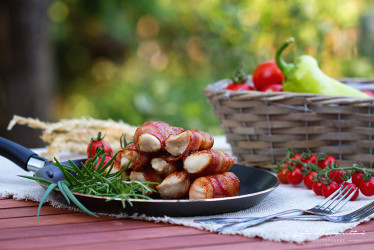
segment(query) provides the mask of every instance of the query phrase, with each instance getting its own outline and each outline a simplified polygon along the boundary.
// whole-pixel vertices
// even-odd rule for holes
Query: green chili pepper
[[[302,55],[293,63],[286,63],[281,57],[282,52],[287,48],[289,44],[294,42],[294,38],[291,38],[281,43],[281,44],[277,49],[275,57],[275,61],[285,77],[285,81],[283,83],[283,91],[306,93],[311,93],[338,96],[363,97],[369,97],[368,95],[335,79],[331,78],[323,73],[318,66],[316,59],[308,55]]]

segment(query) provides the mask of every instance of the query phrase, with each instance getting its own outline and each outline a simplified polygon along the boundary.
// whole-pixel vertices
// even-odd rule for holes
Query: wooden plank
[[[145,228],[158,228],[167,226],[168,225],[157,223],[128,219],[114,219],[113,220],[103,221],[84,222],[78,223],[65,224],[53,225],[37,226],[27,227],[8,229],[0,229],[0,241],[13,239],[24,240],[26,237],[36,239],[39,237],[59,235],[63,232],[66,237],[73,234],[77,235],[89,233],[114,231],[125,230],[129,230]]]
[[[8,199],[4,199],[0,200],[0,209],[7,208],[24,207],[29,207],[38,206],[39,204],[39,203],[31,201],[23,201],[10,199],[6,198]]]
[[[90,249],[94,248],[101,249],[105,248],[116,249],[121,249],[124,245],[128,249],[172,249],[190,247],[194,249],[197,247],[207,247],[207,249],[216,249],[216,247],[225,244],[230,245],[231,249],[238,249],[232,247],[234,245],[237,243],[241,243],[249,248],[254,241],[258,241],[258,239],[248,238],[237,236],[221,235],[215,234],[209,233],[211,234],[206,234],[188,235],[167,237],[147,238],[138,239],[134,240],[118,241],[110,241],[101,243],[78,245],[70,245],[69,248],[80,249]],[[53,248],[56,249],[61,248],[58,246]],[[65,246],[60,247],[65,249]]]
[[[16,218],[10,218],[0,219],[0,229],[22,228],[36,226],[53,225],[68,224],[72,223],[89,222],[98,221],[113,220],[113,217],[101,216],[98,218],[82,213],[73,213],[69,214],[47,215],[41,216],[38,223],[36,216]]]
[[[1,209],[0,212],[0,219],[9,218],[27,217],[32,216],[36,218],[37,214],[37,207],[32,206],[34,207],[21,207],[13,208]],[[40,211],[40,215],[48,215],[59,214],[76,213],[78,213],[74,211],[65,209],[59,209],[49,206],[43,206]]]
[[[164,227],[158,228],[147,228],[124,230],[105,232],[100,232],[76,234],[67,235],[63,232],[59,235],[48,236],[32,238],[28,238],[21,240],[17,239],[5,240],[1,240],[1,247],[5,249],[12,248],[23,249],[50,248],[76,246],[83,245],[83,246],[92,244],[91,246],[101,243],[126,242],[130,241],[139,242],[148,239],[170,238],[170,242],[175,236],[199,235],[199,237],[210,234],[211,233],[195,229],[179,226],[172,226],[164,225]]]

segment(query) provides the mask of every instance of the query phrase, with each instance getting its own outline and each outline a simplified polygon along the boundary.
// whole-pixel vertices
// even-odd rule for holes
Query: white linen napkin
[[[104,214],[120,218],[131,218],[156,222],[160,222],[183,225],[213,232],[221,225],[195,223],[194,220],[198,219],[214,217],[259,217],[290,209],[308,209],[319,203],[324,197],[314,195],[313,191],[306,189],[303,185],[295,186],[282,184],[271,193],[257,206],[241,211],[215,216],[193,217],[153,217],[141,215],[111,214]],[[294,242],[301,243],[308,241],[316,240],[323,236],[340,234],[348,230],[353,228],[361,222],[347,223],[337,223],[321,221],[279,221],[275,222],[270,222],[255,226],[239,232],[229,232],[226,234],[235,234],[247,237],[260,237],[265,240]],[[26,172],[8,160],[0,156],[0,197],[11,197],[18,200],[25,200],[40,201],[43,194],[44,190],[37,182],[20,177],[17,175],[32,175],[32,172]],[[356,201],[350,202],[337,214],[345,214],[365,205],[374,200],[373,198],[366,197],[361,194]],[[52,206],[61,208],[74,209],[67,206],[52,195],[47,200]],[[365,236],[365,232],[350,231],[349,234]],[[374,217],[372,214],[367,220]]]

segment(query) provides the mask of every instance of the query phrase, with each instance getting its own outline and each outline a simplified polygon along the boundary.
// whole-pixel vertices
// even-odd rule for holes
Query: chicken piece
[[[213,147],[214,141],[213,137],[207,133],[197,129],[193,129],[191,130],[186,130],[179,134],[169,136],[165,143],[165,150],[172,155],[177,156],[183,155],[189,151],[195,151],[209,149]]]
[[[167,176],[160,184],[156,186],[156,189],[160,195],[161,198],[168,199],[173,199],[182,198],[184,197],[188,194],[191,183],[190,177],[186,171],[181,171],[177,172],[174,172]]]
[[[137,128],[134,135],[134,143],[137,150],[144,153],[156,153],[164,150],[165,146],[165,142],[167,138],[171,135],[175,135],[180,133],[185,130],[181,128],[171,126],[164,122],[160,121],[151,121],[145,123]]]
[[[207,149],[209,150],[196,151],[185,157],[183,164],[183,168],[190,174],[195,174],[193,175],[201,176],[222,173],[227,172],[231,167],[234,163],[235,160],[229,155],[224,152]]]
[[[137,151],[134,144],[132,143],[128,145],[125,148],[118,152],[115,161],[114,168],[116,169],[120,169],[120,170],[126,167],[129,162],[130,162],[128,169],[131,169],[137,171],[137,170],[141,170],[144,166],[148,165],[150,160],[149,156],[148,156]]]
[[[183,162],[177,158],[172,156],[158,156],[160,157],[156,157],[151,160],[151,165],[154,170],[160,175],[165,177],[172,173],[182,169],[182,166]]]
[[[153,182],[160,183],[162,182],[162,178],[151,168],[147,168],[149,169],[144,169],[141,171],[131,171],[129,177],[131,181],[148,182]],[[155,188],[157,184],[156,184],[149,185],[150,188],[155,189]],[[152,193],[148,191],[144,193],[146,194],[144,195],[149,195]],[[138,191],[140,192],[144,191],[139,188]]]
[[[189,191],[189,199],[195,200],[198,199],[223,198],[224,197],[238,196],[240,189],[240,182],[238,178],[234,173],[230,172],[224,172],[226,173],[206,176],[200,177],[195,180],[191,185]]]

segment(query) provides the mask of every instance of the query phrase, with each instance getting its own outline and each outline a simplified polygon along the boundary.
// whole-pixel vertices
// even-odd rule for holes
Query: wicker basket
[[[210,104],[214,107],[215,115],[220,121],[220,125],[226,135],[227,141],[231,144],[233,153],[241,164],[270,168],[274,167],[278,161],[284,158],[287,151],[290,147],[299,153],[309,149],[315,152],[324,152],[337,158],[341,166],[348,166],[354,163],[361,163],[368,167],[373,167],[374,163],[374,98],[358,98],[286,92],[275,92],[241,91],[237,92],[224,90],[229,80],[222,80],[206,87],[204,92]],[[374,79],[359,79],[348,78],[339,80],[352,84],[361,89],[373,88]]]

